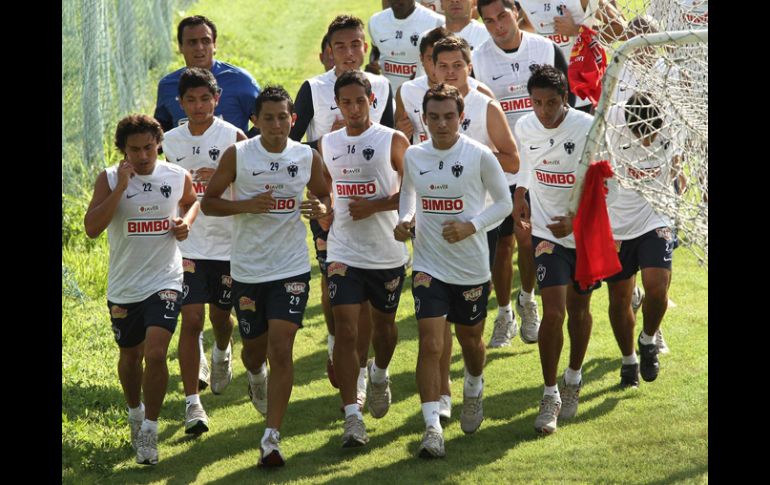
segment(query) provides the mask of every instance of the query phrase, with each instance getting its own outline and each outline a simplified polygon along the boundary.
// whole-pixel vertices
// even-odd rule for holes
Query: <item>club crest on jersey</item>
[[[556,8],[557,11],[560,16],[563,16],[564,14],[564,10],[565,6],[563,5],[558,5]]]
[[[455,177],[459,178],[462,173],[464,168],[458,160],[451,168],[452,173]]]
[[[247,310],[256,311],[255,301],[245,296],[244,296],[239,299],[239,306],[240,310],[244,311]]]
[[[671,229],[667,227],[662,227],[664,228],[660,228],[656,229],[657,236],[662,239],[666,241],[672,241],[673,239],[673,235]]]
[[[297,175],[298,171],[298,166],[296,163],[292,163],[287,166],[287,170],[289,174],[291,177],[295,177]]]
[[[169,198],[172,190],[170,185],[169,185],[165,182],[160,186],[160,191],[163,196],[167,198]]]
[[[375,96],[372,101],[372,105],[373,109],[377,110],[378,100],[376,96]]]
[[[414,277],[413,282],[413,288],[417,287],[422,286],[429,288],[432,280],[432,276],[426,273],[422,272],[418,272]]]
[[[232,286],[232,277],[229,275],[221,275],[221,284],[226,287],[231,288]]]
[[[541,282],[544,280],[546,273],[546,268],[544,265],[540,264],[539,266],[538,264],[537,270],[536,272],[538,281]]]
[[[345,276],[347,271],[348,266],[343,263],[335,262],[328,265],[327,270],[327,277],[331,277],[335,275]]]
[[[549,139],[550,146],[553,147],[554,143],[555,143],[554,140],[555,139],[550,138],[552,139]]]
[[[555,248],[555,244],[546,240],[544,240],[539,243],[535,249],[535,257],[539,257],[543,254],[553,254],[553,249]]]
[[[306,287],[306,283],[302,282],[291,282],[283,284],[287,293],[290,293],[294,295],[299,295],[304,293]]]
[[[397,289],[400,282],[400,276],[398,277],[385,283],[384,282],[384,286],[388,292],[392,292],[396,290]]]
[[[333,282],[329,282],[328,285],[329,299],[334,299],[337,289],[337,285]]]
[[[126,222],[126,234],[129,237],[144,236],[161,236],[166,234],[170,231],[171,224],[168,218],[145,219],[128,219]]]
[[[568,141],[563,144],[565,150],[568,154],[572,154],[575,148],[575,144],[571,141]]]
[[[220,150],[217,146],[212,146],[208,153],[210,157],[213,161],[217,160],[220,154]]]
[[[374,155],[375,151],[371,146],[366,146],[362,152],[364,158],[368,161],[372,159]]]
[[[176,291],[170,290],[162,290],[157,293],[161,301],[165,301],[176,302],[178,298],[178,294]]]
[[[479,286],[463,292],[463,296],[466,301],[477,301],[483,293],[483,286]]]
[[[467,131],[471,123],[471,121],[469,118],[465,118],[462,122],[461,126],[464,131]]]
[[[419,35],[416,33],[415,33],[410,36],[410,42],[411,42],[413,46],[417,46],[417,43],[419,39]]]
[[[121,319],[126,318],[128,314],[128,310],[119,306],[116,305],[111,308],[111,318],[116,319]]]
[[[194,261],[189,259],[183,258],[183,272],[195,273],[195,269],[196,265]]]

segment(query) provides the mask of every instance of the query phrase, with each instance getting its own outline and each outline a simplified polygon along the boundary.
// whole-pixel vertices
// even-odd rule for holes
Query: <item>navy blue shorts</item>
[[[332,306],[347,304],[358,304],[368,300],[372,307],[383,313],[393,313],[397,311],[405,276],[405,266],[400,266],[388,269],[365,269],[357,268],[338,262],[329,262],[327,269],[328,286],[330,302]]]
[[[240,334],[243,339],[254,339],[268,331],[268,320],[284,320],[297,324],[301,329],[303,318],[309,295],[309,290],[310,272],[279,280],[252,284],[239,282],[233,279],[233,298]]]
[[[209,303],[229,312],[232,307],[232,279],[230,275],[230,261],[191,259],[184,258],[183,261],[184,277],[182,305]]]
[[[540,289],[556,286],[566,286],[571,284],[577,293],[584,295],[600,287],[600,281],[586,290],[581,290],[578,284],[574,279],[576,260],[576,250],[564,247],[556,243],[533,235],[532,239],[536,269],[536,280]]]
[[[514,234],[514,221],[512,215],[513,214],[509,214],[497,228],[499,233],[500,237],[510,236]],[[517,185],[514,184],[509,186],[511,197],[512,202]],[[525,193],[525,198],[528,204],[530,201],[529,196],[529,192]]]
[[[674,249],[679,245],[675,232],[667,227],[661,227],[648,232],[636,238],[620,242],[620,246],[618,256],[622,266],[622,271],[604,280],[608,282],[615,282],[625,280],[635,275],[639,269],[650,268],[662,268],[670,271],[672,267],[672,258]]]
[[[446,315],[449,322],[461,325],[473,326],[485,320],[487,313],[487,304],[490,291],[490,285],[489,281],[476,285],[455,285],[443,282],[424,272],[412,272],[412,292],[414,300],[416,320]]]
[[[154,293],[141,302],[125,304],[119,304],[107,301],[115,340],[120,348],[130,348],[140,344],[144,341],[147,327],[157,326],[165,329],[172,333],[176,330],[177,320],[181,307],[182,294],[177,290],[166,289]]]

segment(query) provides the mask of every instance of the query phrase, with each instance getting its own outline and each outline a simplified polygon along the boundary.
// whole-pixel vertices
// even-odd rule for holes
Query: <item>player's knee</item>
[[[144,359],[146,364],[149,366],[160,366],[165,365],[166,361],[167,353],[167,349],[160,346],[154,346],[149,348],[145,349]]]
[[[645,301],[656,302],[660,304],[667,303],[668,299],[668,286],[666,281],[662,280],[660,281],[656,281],[644,285],[645,295]]]
[[[200,333],[203,329],[205,318],[204,320],[205,315],[202,311],[194,310],[187,310],[187,312],[183,306],[182,315],[182,319],[181,331],[185,333]]]
[[[547,307],[543,309],[543,316],[541,321],[541,325],[551,325],[558,326],[562,325],[566,316],[566,310],[563,308],[549,308]]]
[[[443,335],[431,335],[420,337],[419,348],[420,355],[424,357],[439,359],[443,351],[444,346]]]

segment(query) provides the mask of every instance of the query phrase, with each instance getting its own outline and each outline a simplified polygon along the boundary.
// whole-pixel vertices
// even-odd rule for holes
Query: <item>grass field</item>
[[[543,386],[536,345],[524,345],[518,337],[511,348],[488,350],[485,374],[485,420],[477,433],[465,437],[458,424],[462,400],[462,360],[456,343],[452,363],[453,419],[445,429],[447,459],[427,462],[414,457],[424,428],[414,374],[417,355],[417,333],[410,288],[405,287],[397,316],[400,338],[391,367],[393,402],[388,416],[378,421],[364,413],[371,441],[365,449],[341,450],[342,422],[338,394],[325,379],[326,331],[320,304],[318,269],[315,263],[304,329],[298,334],[295,347],[295,386],[282,430],[282,448],[288,460],[285,469],[268,472],[256,468],[264,420],[249,403],[244,366],[236,358],[233,382],[223,395],[215,396],[207,389],[201,398],[210,418],[211,431],[196,439],[188,438],[183,429],[184,399],[178,365],[176,332],[169,351],[170,382],[160,421],[160,462],[155,468],[136,465],[129,442],[125,403],[117,375],[117,349],[111,333],[105,299],[108,249],[105,234],[95,242],[87,241],[79,226],[87,199],[67,198],[64,223],[67,240],[63,250],[62,347],[62,474],[64,483],[175,483],[517,483],[708,483],[708,276],[686,249],[677,251],[670,297],[677,305],[669,310],[663,325],[671,353],[661,357],[661,374],[657,381],[630,392],[618,390],[620,358],[608,321],[606,289],[596,292],[593,301],[594,329],[583,372],[585,384],[577,418],[550,437],[538,438],[532,428]],[[202,1],[184,14],[203,13],[215,20],[220,31],[218,58],[248,68],[262,84],[279,81],[294,95],[305,78],[319,73],[318,44],[329,21],[336,13],[351,12],[366,20],[379,6],[379,0],[342,0],[240,1]],[[485,332],[487,342],[495,315],[490,311]],[[205,333],[209,352],[214,339],[209,326]],[[566,366],[568,342],[559,368]],[[240,340],[237,336],[234,355],[240,355]]]

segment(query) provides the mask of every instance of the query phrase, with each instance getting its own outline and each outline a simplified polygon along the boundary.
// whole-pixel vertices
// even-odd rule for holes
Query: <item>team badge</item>
[[[556,244],[546,240],[542,240],[536,247],[535,252],[535,257],[538,257],[543,254],[552,254]]]
[[[231,288],[232,286],[232,277],[229,275],[221,275],[221,284],[226,287]]]
[[[398,277],[394,279],[385,283],[384,282],[384,286],[388,292],[392,292],[396,290],[397,289],[400,282],[400,277]]]
[[[560,16],[566,15],[564,13],[564,11],[565,5],[558,5],[556,8],[557,11]]]
[[[298,167],[296,163],[292,163],[287,166],[287,170],[289,174],[291,177],[295,177],[297,175],[298,171]]]
[[[537,278],[540,283],[544,280],[546,273],[546,268],[544,265],[540,264],[537,268]]]
[[[292,282],[286,283],[284,285],[286,292],[295,295],[299,295],[304,293],[306,287],[306,283],[302,282]]]
[[[114,337],[116,341],[119,341],[121,336],[120,328],[113,326],[112,329],[114,333]]]
[[[552,139],[549,139],[550,146],[552,147],[554,144],[554,139],[550,138]]]
[[[410,36],[410,42],[411,42],[413,46],[417,46],[417,43],[419,39],[419,35],[416,33],[415,33]]]
[[[239,299],[239,306],[240,310],[244,311],[247,310],[256,311],[255,301],[245,296],[244,296]],[[248,331],[245,332],[248,333]]]
[[[157,293],[159,297],[162,301],[167,301],[176,302],[178,298],[178,294],[176,291],[170,290],[163,290]]]
[[[247,320],[243,319],[239,321],[239,325],[243,333],[248,335],[250,332],[250,324]]]
[[[116,305],[111,308],[111,318],[116,319],[121,319],[126,318],[128,314],[128,310],[119,306]]]
[[[483,286],[479,286],[463,292],[463,296],[466,301],[477,301],[482,294],[483,290]]]
[[[220,154],[220,150],[217,146],[212,146],[208,153],[210,157],[213,161],[217,160]]]
[[[195,269],[196,265],[195,262],[189,259],[184,258],[183,261],[183,272],[186,272],[195,273]]]
[[[327,270],[327,277],[331,277],[335,275],[345,276],[347,271],[348,266],[343,263],[335,262],[328,265]]]
[[[337,285],[333,282],[329,282],[328,285],[329,297],[330,299],[334,299],[335,295],[336,295]]]
[[[375,96],[372,101],[372,105],[373,109],[377,110],[378,100],[376,96]]]
[[[374,155],[375,151],[371,146],[366,146],[362,152],[364,158],[368,161],[372,159]]]
[[[460,163],[458,160],[451,168],[452,173],[455,177],[459,178],[459,177],[462,173],[464,168]]]
[[[189,285],[184,284],[182,288],[182,292],[183,300],[186,299],[187,296],[189,292]]]
[[[422,272],[418,272],[416,276],[414,276],[413,283],[413,289],[419,286],[423,286],[429,288],[432,280],[432,276],[426,273]]]
[[[167,198],[169,198],[172,190],[170,185],[169,185],[165,182],[160,186],[160,191],[163,196]]]
[[[572,154],[575,148],[575,144],[571,141],[567,141],[569,142],[565,142],[563,146],[564,146],[565,151],[569,154]]]
[[[467,131],[471,123],[471,120],[467,118],[465,118],[462,122],[461,126],[464,131]]]
[[[418,314],[420,310],[420,300],[418,297],[414,297],[415,313],[416,314]]]

